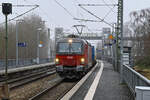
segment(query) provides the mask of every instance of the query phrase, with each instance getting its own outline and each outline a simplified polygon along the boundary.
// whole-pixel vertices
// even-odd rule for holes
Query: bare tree
[[[134,32],[134,36],[136,39],[134,45],[135,43],[134,48],[136,52],[135,55],[138,57],[136,58],[139,62],[139,60],[143,61],[141,60],[149,59],[150,57],[150,44],[149,46],[150,40],[150,9],[144,9],[140,11],[135,11],[130,14],[131,19],[131,23],[130,26],[133,32]]]
[[[47,29],[44,22],[41,18],[40,16],[33,14],[28,16],[27,16],[22,19],[24,21],[18,22],[18,39],[19,43],[26,43],[26,47],[19,47],[19,57],[20,59],[29,58],[36,58],[37,50],[37,34],[39,33],[40,35],[40,40],[43,46],[40,49],[40,58],[48,58],[49,42],[50,42],[49,39],[47,31]],[[16,24],[12,23],[9,23],[8,30],[8,58],[11,59],[15,59],[16,57]],[[5,30],[4,26],[1,26],[0,29],[0,59],[4,59],[5,57]],[[38,29],[38,28],[41,28],[40,32]]]

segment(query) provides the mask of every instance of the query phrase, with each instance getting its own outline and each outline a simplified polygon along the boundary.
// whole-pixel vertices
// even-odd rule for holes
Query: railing
[[[9,59],[8,62],[8,68],[14,68],[26,66],[30,65],[34,65],[37,64],[36,59],[20,59],[18,60],[18,64],[16,67],[16,60],[14,59]],[[43,58],[39,60],[39,64],[51,62],[53,62],[53,58]],[[0,70],[3,70],[5,67],[5,60],[4,59],[0,59]]]
[[[135,86],[150,86],[150,80],[149,80],[142,75],[137,72],[127,65],[123,65],[123,78],[125,82],[128,86],[133,94],[135,94]]]

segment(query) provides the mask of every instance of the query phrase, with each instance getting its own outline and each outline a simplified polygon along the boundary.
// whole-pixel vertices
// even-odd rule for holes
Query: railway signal
[[[4,15],[8,15],[12,13],[12,4],[10,3],[2,3],[2,11]]]
[[[7,69],[8,71],[8,29],[7,28],[8,24],[7,26],[8,20],[8,18],[7,18],[10,13],[11,15],[12,11],[12,4],[10,3],[2,3],[2,12],[5,16],[5,26],[6,30],[5,43],[5,50],[6,48],[5,58],[6,62],[5,60],[5,75],[6,79],[5,84],[4,83],[2,87],[3,89],[2,93],[3,91],[3,95],[2,100],[9,100],[9,88],[7,82],[7,78],[8,74]]]
[[[2,3],[2,11],[5,16],[5,21],[6,35],[5,39],[6,45],[5,46],[6,52],[6,56],[5,54],[6,58],[6,62],[5,71],[6,77],[7,75],[7,61],[8,59],[7,58],[8,54],[7,56],[8,47],[7,49],[8,43],[8,35],[7,22],[8,21],[7,16],[12,13],[12,4],[10,3]]]

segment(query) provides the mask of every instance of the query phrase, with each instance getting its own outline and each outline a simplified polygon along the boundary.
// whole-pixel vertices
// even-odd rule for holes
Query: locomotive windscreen
[[[82,51],[82,43],[78,42],[72,42],[74,43],[69,44],[71,43],[58,43],[57,48],[57,53],[68,53],[66,54],[71,53],[81,53]]]

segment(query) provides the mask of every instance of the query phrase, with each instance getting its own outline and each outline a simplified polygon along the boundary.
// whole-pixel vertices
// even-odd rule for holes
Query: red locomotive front
[[[79,38],[63,38],[65,39],[61,39],[57,42],[56,49],[56,60],[55,58],[56,66],[56,70],[58,74],[62,77],[73,78],[79,78],[79,77],[84,75],[87,71],[91,65],[91,63],[92,63],[90,59],[91,59],[91,58],[90,54],[91,55],[89,51],[90,49],[89,44],[85,41]]]

